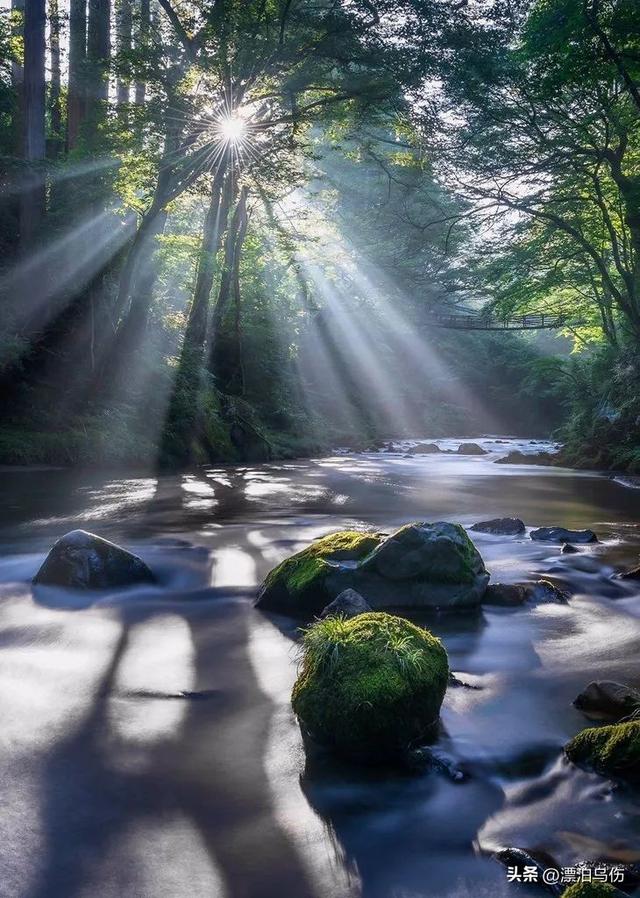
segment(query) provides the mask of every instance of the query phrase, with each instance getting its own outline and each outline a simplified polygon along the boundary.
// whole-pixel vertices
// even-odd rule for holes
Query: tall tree
[[[28,177],[28,182],[22,195],[20,222],[20,235],[23,248],[27,249],[31,244],[44,212],[45,198],[44,172],[37,165],[45,159],[46,150],[45,131],[45,35],[46,13],[45,0],[29,0],[25,6],[24,29],[24,64],[23,107],[24,133],[23,156],[27,162],[36,163]]]
[[[140,0],[139,10],[138,25],[136,36],[136,47],[141,54],[145,52],[149,38],[151,23],[151,15],[150,0]],[[135,103],[140,106],[144,105],[146,93],[146,82],[140,79],[136,81],[135,90]]]
[[[132,0],[119,0],[116,8],[117,24],[117,46],[118,54],[122,57],[120,63],[121,69],[127,54],[131,51],[132,43]],[[117,82],[116,99],[121,119],[124,113],[123,109],[129,102],[130,96],[130,82],[120,71]]]
[[[58,151],[60,142],[62,138],[61,80],[61,20],[59,8],[59,0],[49,0],[50,55],[50,87],[49,100],[51,135],[56,144],[56,154]]]
[[[69,37],[69,61],[67,115],[67,150],[72,150],[77,144],[86,111],[86,91],[85,86],[87,47],[87,0],[70,0]]]
[[[90,148],[95,149],[99,126],[106,118],[106,103],[108,99],[109,82],[108,78],[111,47],[110,34],[111,4],[110,0],[89,0],[89,8],[87,38],[87,137]]]

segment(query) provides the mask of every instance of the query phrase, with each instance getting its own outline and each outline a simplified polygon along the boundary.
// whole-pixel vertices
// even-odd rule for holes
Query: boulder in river
[[[526,529],[524,523],[521,519],[506,517],[488,520],[475,523],[470,528],[471,531],[498,535],[520,535],[524,533]]]
[[[540,580],[526,583],[504,584],[490,584],[487,588],[483,601],[484,604],[504,606],[516,606],[521,605],[528,601],[543,603],[548,602],[567,603],[569,596],[549,580],[542,579]]]
[[[617,720],[632,714],[640,709],[640,691],[629,686],[612,681],[592,681],[574,700],[575,707],[584,712],[587,716],[596,718],[607,718]]]
[[[147,582],[154,582],[154,575],[142,559],[117,545],[94,534],[81,530],[74,530],[61,537],[53,546],[34,578],[35,584],[53,585],[84,589],[94,589],[113,588]]]
[[[543,527],[533,530],[530,535],[532,540],[541,541],[547,541],[557,543],[587,544],[597,542],[598,538],[594,531],[589,529],[579,530],[572,530],[558,526]]]
[[[304,634],[302,666],[292,692],[292,705],[304,732],[317,742],[350,759],[367,762],[406,762],[410,749],[435,733],[449,675],[447,653],[439,640],[427,631],[400,617],[380,612],[372,612],[347,619],[328,617],[313,624]]]
[[[356,591],[348,588],[342,592],[329,604],[322,611],[320,617],[325,618],[331,616],[342,616],[348,618],[356,616],[363,613],[370,612],[372,609],[365,599]]]
[[[569,543],[564,543],[562,547],[561,554],[575,554],[579,552],[579,549],[573,545]]]
[[[618,579],[629,580],[640,580],[640,566],[637,567],[622,573],[618,575]]]
[[[546,452],[530,453],[524,453],[519,450],[513,450],[503,457],[496,460],[496,464],[510,464],[533,465],[539,465],[546,466],[554,464],[554,456],[550,453]]]
[[[478,606],[482,600],[489,580],[482,558],[462,526],[446,522],[427,523],[421,522],[406,525],[380,542],[373,551],[357,563],[339,563],[333,566],[326,579],[327,586],[332,594],[337,594],[348,586],[365,595],[370,605],[375,609],[398,607],[429,608],[462,608]]]
[[[382,540],[382,534],[349,530],[344,530],[322,537],[303,550],[286,559],[268,574],[258,592],[257,605],[262,608],[282,611],[309,617],[320,612],[342,589],[330,592],[327,588],[327,577],[334,569],[338,562],[354,563],[368,555]]]
[[[601,774],[634,782],[640,781],[640,719],[626,722],[585,729],[576,735],[565,747],[565,752],[569,760],[576,764],[590,768]]]
[[[421,443],[412,448],[411,453],[414,454],[431,454],[440,453],[443,451],[434,443]]]
[[[486,450],[476,443],[464,443],[460,444],[457,450],[457,454],[468,455],[484,455],[488,454]]]

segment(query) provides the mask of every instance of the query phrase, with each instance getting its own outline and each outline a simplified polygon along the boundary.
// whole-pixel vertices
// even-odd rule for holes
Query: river
[[[512,885],[491,853],[502,845],[544,850],[563,866],[594,859],[640,860],[640,807],[631,792],[565,763],[563,744],[588,722],[570,702],[594,678],[640,684],[640,587],[611,580],[613,571],[636,563],[640,547],[640,492],[595,473],[494,462],[511,448],[546,448],[526,441],[482,439],[486,457],[372,452],[301,461],[203,469],[189,475],[128,477],[66,470],[6,469],[0,472],[0,776],[0,895],[4,898],[381,898],[484,898],[544,894],[532,887]],[[387,529],[411,520],[475,521],[505,515],[521,517],[529,527],[555,524],[594,528],[602,541],[571,556],[527,538],[472,535],[496,583],[550,573],[573,593],[569,602],[420,620],[442,638],[457,676],[481,689],[451,688],[443,705],[441,745],[469,774],[460,784],[434,773],[412,775],[344,766],[326,759],[307,763],[289,699],[296,672],[298,621],[254,609],[255,587],[273,565],[317,536],[347,526]],[[30,581],[54,539],[81,526],[138,551],[158,575],[159,584],[112,593],[84,593],[32,586]]]

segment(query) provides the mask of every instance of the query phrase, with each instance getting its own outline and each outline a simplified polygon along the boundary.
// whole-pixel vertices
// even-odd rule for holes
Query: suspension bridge
[[[425,318],[425,323],[438,327],[461,330],[512,331],[558,329],[566,325],[569,320],[568,315],[552,314],[529,314],[504,318],[483,314],[477,314],[467,311],[458,311],[456,312],[430,312]]]

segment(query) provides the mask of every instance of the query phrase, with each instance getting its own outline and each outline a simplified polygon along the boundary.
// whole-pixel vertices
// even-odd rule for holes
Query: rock
[[[453,782],[460,783],[468,778],[467,772],[458,765],[456,760],[440,750],[425,746],[421,746],[408,752],[407,759],[408,767],[420,773],[431,772],[443,775]]]
[[[55,543],[32,581],[37,584],[63,586],[84,589],[100,589],[124,586],[147,582],[154,582],[155,578],[148,566],[137,556],[107,540],[83,530],[75,530],[66,534]]]
[[[528,453],[524,453],[519,450],[513,450],[503,457],[496,460],[496,464],[513,464],[536,465],[541,465],[545,466],[554,464],[554,456],[548,452]]]
[[[349,586],[367,597],[367,601],[374,609],[398,607],[445,608],[473,607],[480,604],[490,578],[481,557],[462,526],[445,522],[429,523],[420,522],[406,525],[380,542],[372,552],[356,564],[335,564],[327,576],[327,586],[332,594],[337,594]]]
[[[565,747],[565,753],[569,760],[576,764],[590,768],[601,774],[634,782],[640,781],[640,720],[633,721],[585,729],[572,739]]]
[[[412,454],[429,454],[440,453],[442,450],[434,443],[422,443],[417,445],[411,450]]]
[[[618,575],[618,579],[629,580],[640,580],[640,566],[622,573]]]
[[[484,604],[503,606],[516,606],[524,604],[528,597],[528,593],[527,584],[498,584],[488,584],[483,600]]]
[[[457,452],[458,454],[471,455],[484,455],[488,454],[487,451],[476,443],[463,443],[458,447]]]
[[[564,543],[561,550],[561,554],[575,554],[579,552],[578,548],[569,543]]]
[[[583,882],[576,882],[563,892],[561,898],[627,898],[627,893],[615,888],[611,883],[594,881],[590,882],[587,881]]]
[[[337,562],[354,562],[367,556],[382,540],[382,534],[345,530],[322,537],[303,550],[285,560],[268,574],[259,590],[256,604],[262,608],[282,611],[310,617],[320,612],[342,589],[330,593],[326,587],[327,575],[333,571]]]
[[[320,617],[325,618],[331,616],[336,616],[340,615],[347,618],[371,611],[371,607],[359,593],[352,589],[346,589],[322,610]]]
[[[526,529],[523,521],[517,518],[499,518],[478,522],[471,526],[470,530],[476,532],[480,532],[498,535],[520,535],[524,533]]]
[[[516,606],[524,604],[526,601],[567,603],[569,595],[547,580],[539,580],[528,583],[502,584],[490,584],[487,588],[483,601],[484,604],[504,606]]]
[[[640,691],[628,686],[612,681],[592,681],[576,698],[573,704],[590,717],[601,718],[611,718],[618,720],[635,712],[640,709]]]
[[[497,851],[494,856],[504,866],[508,868],[515,868],[523,875],[525,868],[536,870],[538,883],[543,883],[543,875],[546,869],[550,867],[558,868],[557,864],[551,857],[541,853],[537,856],[524,849],[516,847],[506,847]],[[558,896],[561,894],[563,887],[555,883],[547,886],[548,890],[553,894]]]
[[[599,541],[597,536],[591,529],[577,530],[570,530],[556,525],[551,527],[544,527],[533,530],[530,535],[532,540],[560,543],[571,543],[586,544]]]
[[[410,749],[436,731],[449,673],[447,654],[440,641],[429,632],[399,617],[379,612],[370,612],[347,620],[331,617],[316,622],[304,633],[302,665],[292,693],[292,705],[304,732],[314,740],[351,759],[369,762],[404,761]]]

